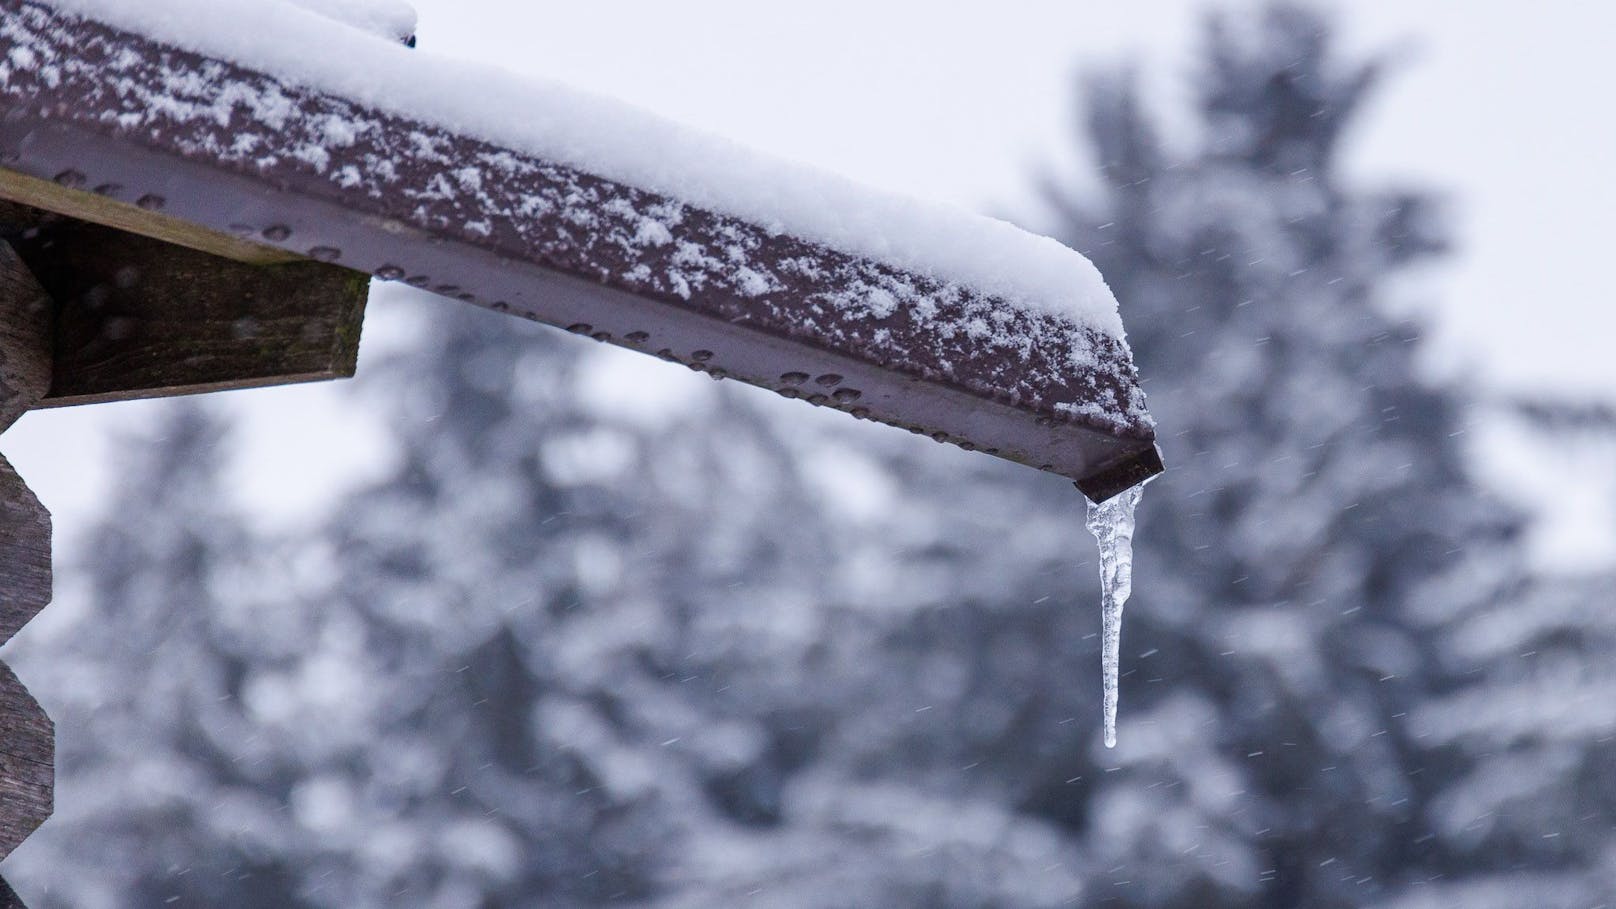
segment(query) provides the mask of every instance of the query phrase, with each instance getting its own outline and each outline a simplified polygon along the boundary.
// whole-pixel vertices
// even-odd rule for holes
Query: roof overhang
[[[776,392],[1067,476],[1093,500],[1108,498],[1163,469],[1127,346],[1099,330],[730,216],[495,145],[440,125],[382,111],[23,0],[0,0],[0,57],[50,62],[13,68],[0,86],[0,197],[140,235],[253,269],[311,266],[374,275],[754,384]],[[890,286],[928,303],[882,310],[841,305],[849,288],[875,295]],[[630,242],[653,220],[668,232],[658,243]],[[163,116],[176,103],[210,111],[209,116]],[[273,104],[273,119],[251,114]]]

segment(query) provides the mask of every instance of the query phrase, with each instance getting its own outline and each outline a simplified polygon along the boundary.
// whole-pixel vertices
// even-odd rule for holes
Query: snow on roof
[[[386,114],[411,118],[758,225],[771,233],[787,234],[851,255],[883,263],[947,285],[959,285],[1031,312],[1072,321],[1120,341],[1123,332],[1116,301],[1090,261],[1051,239],[958,208],[874,189],[825,171],[759,154],[734,142],[687,128],[632,105],[546,80],[523,78],[484,64],[449,59],[396,44],[398,27],[414,16],[404,5],[385,0],[47,0],[48,4],[171,45],[263,72],[287,84],[335,95]],[[332,18],[369,30],[330,27]],[[922,302],[899,298],[894,306]]]
[[[292,4],[323,15],[330,19],[359,29],[368,33],[395,41],[406,39],[415,33],[417,18],[415,10],[407,4],[393,0],[285,0]]]

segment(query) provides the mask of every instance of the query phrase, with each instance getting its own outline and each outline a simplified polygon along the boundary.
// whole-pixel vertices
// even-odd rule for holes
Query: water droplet
[[[849,413],[856,419],[868,419],[870,415],[868,408],[860,407],[855,407]]]
[[[333,262],[340,258],[340,250],[333,247],[325,246],[317,246],[310,249],[308,253],[309,257],[317,261],[326,262]]]
[[[123,190],[123,185],[116,183],[104,183],[94,188],[93,192],[99,195],[106,196],[115,196]]]
[[[826,404],[829,400],[828,396],[821,394],[811,394],[805,399],[811,404],[815,406],[820,406]]]
[[[694,351],[691,355],[692,359],[698,362],[705,362],[712,359],[714,355],[712,351],[703,349]]]
[[[58,184],[70,188],[81,188],[87,181],[86,175],[76,170],[69,169],[63,171],[55,176],[54,181]]]
[[[424,289],[430,283],[430,279],[426,276],[413,276],[406,279],[405,283],[412,287]]]
[[[949,435],[945,432],[937,431],[930,434],[930,438],[934,441],[941,443],[947,441]]]
[[[612,337],[611,333],[603,331],[599,331],[591,334],[591,338],[599,342],[604,342],[609,341]]]
[[[566,327],[566,331],[577,334],[589,334],[592,330],[592,326],[586,323],[574,323]]]
[[[788,385],[799,385],[807,381],[809,378],[808,374],[801,372],[788,372],[781,375],[780,381]]]
[[[832,396],[838,403],[850,403],[856,401],[862,396],[859,390],[848,388],[836,389]]]
[[[787,387],[778,390],[778,393],[783,397],[794,399],[800,397],[800,392],[794,388]]]
[[[375,276],[384,280],[395,281],[404,277],[405,272],[400,267],[393,265],[383,265],[374,272]]]
[[[292,232],[290,228],[284,225],[273,225],[262,230],[262,237],[273,242],[281,242],[287,240],[290,236]]]
[[[649,339],[649,333],[642,331],[634,331],[625,335],[625,339],[633,343],[641,343]]]
[[[843,376],[836,374],[822,374],[814,380],[818,385],[829,387],[840,384],[843,380]]]
[[[163,196],[155,194],[144,194],[136,202],[137,206],[145,210],[154,211],[160,210],[166,206],[166,200]]]

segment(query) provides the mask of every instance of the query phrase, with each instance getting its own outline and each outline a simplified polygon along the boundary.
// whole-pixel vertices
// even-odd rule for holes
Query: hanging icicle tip
[[[1121,623],[1124,606],[1131,593],[1133,556],[1132,543],[1135,527],[1135,513],[1145,484],[1141,483],[1099,504],[1088,502],[1086,526],[1098,543],[1102,589],[1102,654],[1104,741],[1108,748],[1115,748],[1119,683]]]

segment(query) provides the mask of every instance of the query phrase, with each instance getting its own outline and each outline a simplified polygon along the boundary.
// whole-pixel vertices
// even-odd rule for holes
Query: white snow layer
[[[1120,339],[1124,335],[1115,299],[1089,260],[1053,240],[959,208],[866,187],[839,175],[757,153],[730,140],[696,131],[629,104],[551,81],[519,77],[496,67],[437,56],[347,28],[334,28],[323,13],[375,23],[398,6],[385,0],[46,0],[51,6],[156,40],[272,75],[283,82],[338,96],[398,116],[425,120],[447,129],[612,180],[949,283],[962,284],[1021,307],[1071,319]]]
[[[409,4],[393,0],[286,0],[292,4],[323,15],[328,18],[390,40],[399,41],[414,34],[417,22],[416,12]]]

